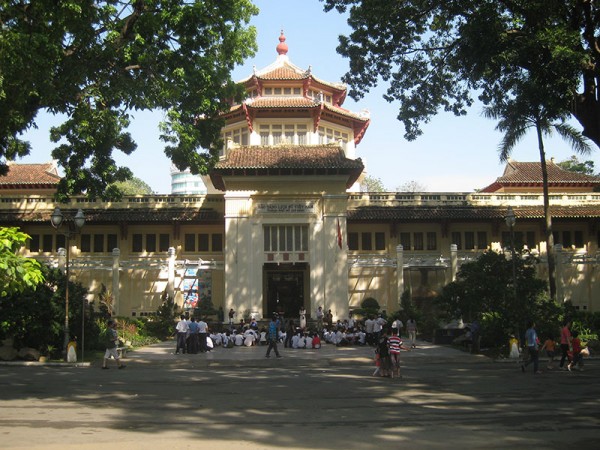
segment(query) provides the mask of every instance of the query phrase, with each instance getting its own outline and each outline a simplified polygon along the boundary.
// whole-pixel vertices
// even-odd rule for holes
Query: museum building
[[[205,179],[207,194],[135,195],[114,203],[74,196],[66,203],[56,204],[53,196],[60,177],[54,164],[10,164],[9,174],[0,178],[0,226],[18,226],[31,237],[23,254],[63,268],[69,255],[70,278],[89,288],[88,301],[95,300],[104,285],[114,296],[113,314],[143,316],[156,312],[166,292],[183,308],[191,308],[209,298],[215,307],[232,308],[242,317],[265,317],[278,310],[293,318],[303,306],[313,316],[318,306],[332,310],[335,319],[343,319],[367,297],[374,297],[388,313],[399,309],[401,293],[408,291],[413,298],[425,302],[438,295],[442,287],[453,280],[461,263],[472,260],[486,250],[508,251],[514,243],[515,249],[539,254],[538,275],[547,278],[541,163],[508,161],[504,173],[489,185],[473,193],[403,192],[361,192],[359,187],[366,168],[355,152],[371,121],[367,112],[351,112],[343,107],[347,86],[322,80],[309,69],[299,68],[289,60],[287,44],[282,32],[275,62],[241,81],[248,94],[244,102],[230,106],[222,133],[225,144],[219,161]],[[558,299],[571,300],[577,309],[600,311],[598,260],[600,204],[600,178],[566,171],[550,160],[547,165],[557,262]],[[70,233],[64,232],[79,209],[85,214],[85,226]],[[64,230],[54,230],[49,221],[57,206],[65,218]],[[517,218],[512,231],[505,220],[509,206]]]

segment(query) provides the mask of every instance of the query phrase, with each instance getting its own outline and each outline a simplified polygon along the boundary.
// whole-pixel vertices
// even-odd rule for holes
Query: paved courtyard
[[[587,360],[584,372],[546,371],[541,375],[523,374],[515,362],[496,362],[446,347],[423,343],[413,352],[403,352],[403,379],[373,378],[372,348],[338,348],[328,345],[317,351],[280,349],[283,359],[264,358],[264,347],[223,349],[200,355],[173,355],[173,342],[143,348],[128,355],[125,370],[101,370],[98,363],[84,366],[48,365],[0,365],[0,449],[93,449],[104,448],[129,449],[312,449],[431,448],[435,449],[524,448],[533,449],[598,448],[600,440],[600,365],[597,359]]]

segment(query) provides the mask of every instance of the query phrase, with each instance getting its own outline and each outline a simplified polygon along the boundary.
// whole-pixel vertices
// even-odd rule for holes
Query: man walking
[[[117,349],[118,339],[118,334],[116,328],[116,322],[112,320],[108,320],[106,334],[107,336],[106,349],[103,361],[102,369],[108,369],[108,361],[112,355],[117,363],[119,369],[126,367],[121,363]]]
[[[266,354],[266,357],[269,358],[271,350],[273,349],[275,353],[277,358],[280,358],[281,356],[278,351],[277,344],[279,337],[280,321],[279,323],[278,315],[275,313],[272,318],[272,320],[269,325],[268,336],[268,340],[269,342]]]

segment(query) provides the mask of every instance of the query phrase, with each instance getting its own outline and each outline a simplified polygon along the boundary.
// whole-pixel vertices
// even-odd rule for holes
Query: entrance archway
[[[285,317],[296,317],[301,307],[305,305],[305,282],[308,278],[308,264],[265,264],[263,272],[264,294],[263,303],[263,307],[266,317],[270,317],[274,313],[283,313]]]

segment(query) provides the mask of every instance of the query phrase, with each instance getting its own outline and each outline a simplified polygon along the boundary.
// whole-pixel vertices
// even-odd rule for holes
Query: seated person
[[[245,331],[243,335],[244,337],[244,345],[248,347],[253,346],[256,341],[257,337],[255,331],[249,328]]]
[[[300,348],[300,337],[299,333],[296,333],[292,338],[292,348],[296,348],[294,349]]]
[[[313,334],[311,331],[305,338],[305,348],[310,349],[314,348],[313,347]]]
[[[321,340],[318,334],[315,334],[312,339],[312,348],[317,349],[321,348]]]
[[[238,332],[239,333],[235,333],[234,338],[234,342],[235,346],[242,346],[244,342],[244,336],[243,334]]]
[[[467,348],[472,342],[471,331],[469,327],[465,327],[465,332],[461,335],[457,337],[453,340],[453,344],[459,345],[463,345]]]
[[[260,336],[259,341],[260,345],[266,345],[267,343],[267,333],[265,327],[263,327],[260,332]]]

